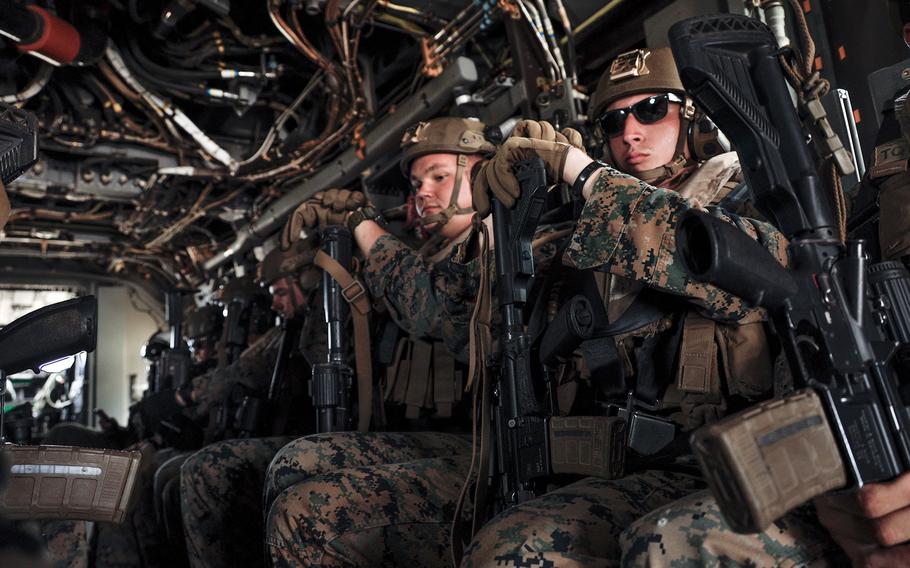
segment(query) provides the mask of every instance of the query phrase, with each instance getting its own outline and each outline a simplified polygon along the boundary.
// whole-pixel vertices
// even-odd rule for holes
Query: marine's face
[[[455,154],[440,153],[426,155],[416,159],[410,166],[410,182],[415,194],[415,203],[418,215],[422,218],[439,213],[449,206],[454,186],[457,167],[457,158]],[[456,206],[471,209],[473,205],[470,184],[470,172],[473,165],[480,160],[479,156],[469,156],[467,165],[463,173]],[[455,215],[439,232],[443,237],[450,238],[456,237],[470,226],[472,214]]]
[[[212,347],[209,341],[205,338],[194,338],[189,341],[193,357],[195,363],[202,363],[208,360],[212,354]]]
[[[303,309],[305,305],[305,299],[299,286],[291,277],[283,277],[272,283],[269,289],[272,299],[271,309],[281,315],[282,318],[288,319],[293,317],[298,311]]]
[[[654,122],[647,124],[640,122],[632,112],[627,115],[622,132],[610,137],[607,142],[617,168],[632,175],[663,166],[673,160],[676,148],[680,127],[680,104],[669,101],[666,116]],[[645,93],[627,96],[614,101],[607,107],[605,112],[630,107],[660,93]]]

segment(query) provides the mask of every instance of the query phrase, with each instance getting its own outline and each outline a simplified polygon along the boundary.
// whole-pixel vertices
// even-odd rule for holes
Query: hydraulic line
[[[42,61],[38,71],[34,74],[29,82],[22,91],[11,95],[0,96],[0,102],[8,104],[21,103],[30,99],[40,92],[45,87],[53,73],[54,67],[49,63]]]
[[[193,123],[180,109],[147,90],[136,80],[131,75],[118,51],[112,45],[108,47],[106,55],[113,68],[129,86],[153,107],[160,110],[163,114],[172,120],[191,136],[207,154],[223,164],[231,171],[236,171],[237,163],[226,150],[222,148]]]

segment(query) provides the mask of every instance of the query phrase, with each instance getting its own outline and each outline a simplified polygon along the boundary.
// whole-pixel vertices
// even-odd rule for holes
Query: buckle
[[[354,279],[350,284],[342,288],[341,293],[347,302],[352,305],[355,305],[355,302],[365,295],[366,291],[362,284],[358,280]],[[353,293],[349,291],[354,289]],[[364,312],[358,309],[362,314]]]

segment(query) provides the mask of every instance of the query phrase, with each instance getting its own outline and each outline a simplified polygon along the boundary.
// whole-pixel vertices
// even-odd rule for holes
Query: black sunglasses
[[[652,124],[667,116],[670,102],[681,104],[685,103],[682,98],[672,93],[666,93],[646,98],[628,107],[609,110],[601,115],[596,122],[606,137],[613,137],[621,134],[624,130],[627,117],[631,114],[642,124]]]

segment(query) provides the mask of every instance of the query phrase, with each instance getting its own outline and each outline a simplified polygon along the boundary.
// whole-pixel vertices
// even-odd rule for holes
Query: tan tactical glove
[[[490,211],[490,192],[507,207],[513,207],[521,192],[519,184],[513,173],[512,167],[515,163],[535,157],[540,157],[545,162],[548,178],[555,183],[561,181],[568,152],[572,146],[567,143],[519,137],[510,137],[499,148],[493,158],[474,169],[472,183],[473,208],[484,218]]]
[[[286,249],[299,239],[301,230],[305,228],[322,228],[327,226],[344,224],[349,213],[368,203],[366,197],[362,192],[343,189],[331,189],[323,192],[318,192],[298,206],[283,228],[281,236],[281,247]]]
[[[576,130],[572,128],[565,128],[558,132],[555,129],[549,122],[544,121],[526,120],[522,120],[515,125],[510,137],[519,137],[556,142],[567,143],[579,149],[584,151],[583,139],[580,133]]]

